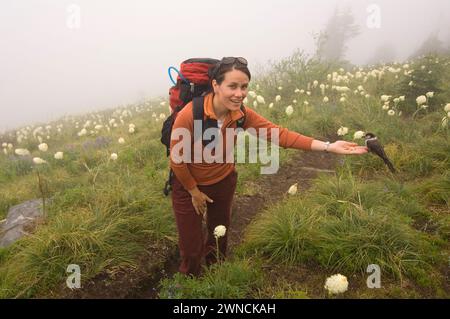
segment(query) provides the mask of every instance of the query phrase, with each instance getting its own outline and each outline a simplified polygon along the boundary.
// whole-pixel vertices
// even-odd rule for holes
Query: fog
[[[142,98],[166,95],[171,84],[166,71],[169,66],[179,66],[180,62],[190,57],[205,57],[242,56],[248,58],[250,71],[290,55],[298,48],[308,54],[314,54],[316,45],[313,35],[323,30],[336,8],[350,9],[360,30],[360,34],[348,43],[345,58],[356,64],[365,64],[382,44],[394,47],[396,60],[400,61],[408,58],[431,33],[435,32],[448,48],[450,37],[450,0],[352,1],[326,0],[257,0],[197,1],[99,0],[70,1],[58,0],[2,0],[0,7],[0,38],[1,44],[0,67],[0,131],[28,124],[55,119],[68,114],[77,114],[135,102]],[[368,7],[374,3],[380,11],[379,28],[368,25]]]

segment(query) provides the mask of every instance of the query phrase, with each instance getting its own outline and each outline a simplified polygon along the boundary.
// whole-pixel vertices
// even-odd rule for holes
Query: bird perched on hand
[[[365,144],[369,151],[379,156],[384,162],[388,167],[392,173],[395,173],[396,171],[393,165],[387,156],[382,145],[379,142],[376,136],[372,133],[366,133],[365,136]]]

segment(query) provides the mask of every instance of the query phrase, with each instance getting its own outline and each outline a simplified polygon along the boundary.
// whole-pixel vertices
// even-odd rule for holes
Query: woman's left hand
[[[364,154],[368,152],[368,150],[366,146],[360,146],[356,143],[349,142],[341,140],[339,140],[329,145],[328,151],[336,154],[351,155],[360,155]]]

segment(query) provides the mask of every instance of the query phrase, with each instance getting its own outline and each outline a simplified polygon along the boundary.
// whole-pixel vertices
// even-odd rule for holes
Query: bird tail
[[[385,163],[388,167],[389,169],[392,173],[396,173],[396,171],[393,165],[389,160],[390,159],[385,158],[383,159]]]

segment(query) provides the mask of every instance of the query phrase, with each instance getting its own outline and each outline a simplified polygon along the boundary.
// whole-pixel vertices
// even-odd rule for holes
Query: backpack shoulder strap
[[[244,114],[244,115],[241,119],[237,120],[237,127],[239,128],[243,128],[246,118],[246,110],[244,105],[242,103],[240,110],[241,108],[241,110]]]
[[[192,101],[193,101],[193,119],[195,120],[199,120],[203,121],[204,117],[204,97],[202,96],[198,97],[194,97]]]

